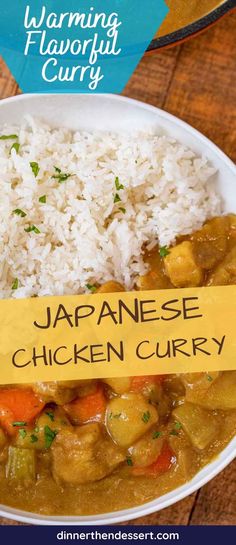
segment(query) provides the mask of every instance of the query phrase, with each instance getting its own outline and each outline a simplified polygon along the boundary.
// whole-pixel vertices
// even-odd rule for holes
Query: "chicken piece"
[[[142,437],[129,449],[129,453],[132,459],[133,465],[136,467],[146,467],[154,463],[157,459],[161,452],[163,445],[164,441],[164,437],[163,433],[156,430],[152,429]]]
[[[94,423],[72,429],[74,430],[65,429],[61,430],[56,437],[52,446],[53,472],[53,476],[56,481],[76,485],[82,484],[99,480],[110,474],[127,457],[114,444],[109,438],[104,437],[98,424]]]
[[[233,247],[231,251],[227,254],[225,258],[208,277],[207,285],[210,286],[217,285],[221,286],[226,285],[231,285],[236,284],[236,247]]]
[[[120,292],[124,292],[125,290],[125,289],[121,283],[114,281],[108,281],[99,287],[96,291],[96,293],[107,293]]]
[[[193,246],[197,264],[204,269],[210,270],[216,266],[225,256],[227,249],[227,240],[230,224],[229,216],[221,216],[223,217],[214,218],[206,223],[201,230],[197,231],[192,237]]]
[[[77,396],[75,385],[80,383],[76,381],[71,381],[74,385],[70,386],[70,380],[68,383],[63,381],[63,385],[59,382],[38,382],[32,385],[33,391],[39,396],[41,400],[45,401],[47,403],[53,402],[59,405],[63,405],[69,402]]]
[[[169,254],[165,257],[164,261],[166,273],[174,286],[179,288],[184,287],[195,287],[201,285],[203,278],[203,272],[201,268],[197,265],[195,257],[193,251],[193,244],[189,241],[185,241],[169,249]]]

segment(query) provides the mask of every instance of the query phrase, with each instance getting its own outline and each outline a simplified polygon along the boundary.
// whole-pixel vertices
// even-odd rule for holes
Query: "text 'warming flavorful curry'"
[[[87,515],[106,512],[138,505],[153,499],[187,481],[219,453],[236,433],[236,372],[214,372],[193,374],[137,377],[84,381],[41,383],[18,387],[0,387],[0,502],[15,507],[49,515]],[[141,290],[236,284],[236,216],[230,215],[212,219],[191,236],[181,237],[173,247],[154,248],[145,252],[145,260],[149,265],[149,272],[137,280],[136,289]],[[123,291],[123,287],[114,280],[101,286],[90,285],[91,292]]]

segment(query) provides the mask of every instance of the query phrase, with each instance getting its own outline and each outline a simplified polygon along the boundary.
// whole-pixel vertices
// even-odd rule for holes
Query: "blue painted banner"
[[[0,10],[0,53],[23,91],[28,92],[78,92],[101,92],[120,93],[131,76],[147,47],[166,16],[168,9],[164,0],[20,0],[3,3]]]

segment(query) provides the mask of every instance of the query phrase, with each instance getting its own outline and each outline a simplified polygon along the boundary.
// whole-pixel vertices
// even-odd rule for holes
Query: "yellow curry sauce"
[[[0,502],[13,507],[48,515],[88,515],[113,511],[138,505],[154,499],[186,482],[219,453],[236,433],[236,371],[177,375],[107,379],[100,381],[75,381],[56,383],[37,383],[33,385],[0,388]],[[181,237],[172,248],[155,248],[145,252],[145,260],[149,266],[147,274],[137,280],[136,289],[157,289],[236,284],[236,216],[230,215],[211,219],[198,231],[189,236]],[[100,292],[119,291],[125,289],[114,280],[96,289]]]

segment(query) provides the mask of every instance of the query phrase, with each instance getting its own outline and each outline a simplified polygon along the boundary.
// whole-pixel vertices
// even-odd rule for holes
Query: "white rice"
[[[17,134],[20,145],[19,153],[10,149],[14,140],[0,140],[0,294],[0,298],[72,294],[87,291],[86,284],[101,283],[114,278],[124,284],[127,289],[132,288],[137,276],[145,272],[142,256],[143,243],[171,245],[179,234],[187,234],[200,227],[206,219],[221,213],[221,202],[215,187],[214,175],[215,171],[205,158],[197,157],[193,152],[171,138],[144,133],[71,132],[63,128],[54,130],[38,121],[27,116],[20,127],[2,127],[1,134]],[[51,177],[56,174],[54,166],[73,175],[62,183]],[[37,162],[40,168],[39,175],[35,178],[30,165],[31,161]],[[34,225],[40,230],[40,234],[24,231],[30,225]],[[116,176],[125,188],[117,191],[115,185]],[[24,219],[13,212],[17,208],[27,213]],[[13,279],[18,279],[18,289],[12,290]],[[42,194],[47,196],[46,204],[38,202]],[[122,201],[113,203],[116,192]]]

